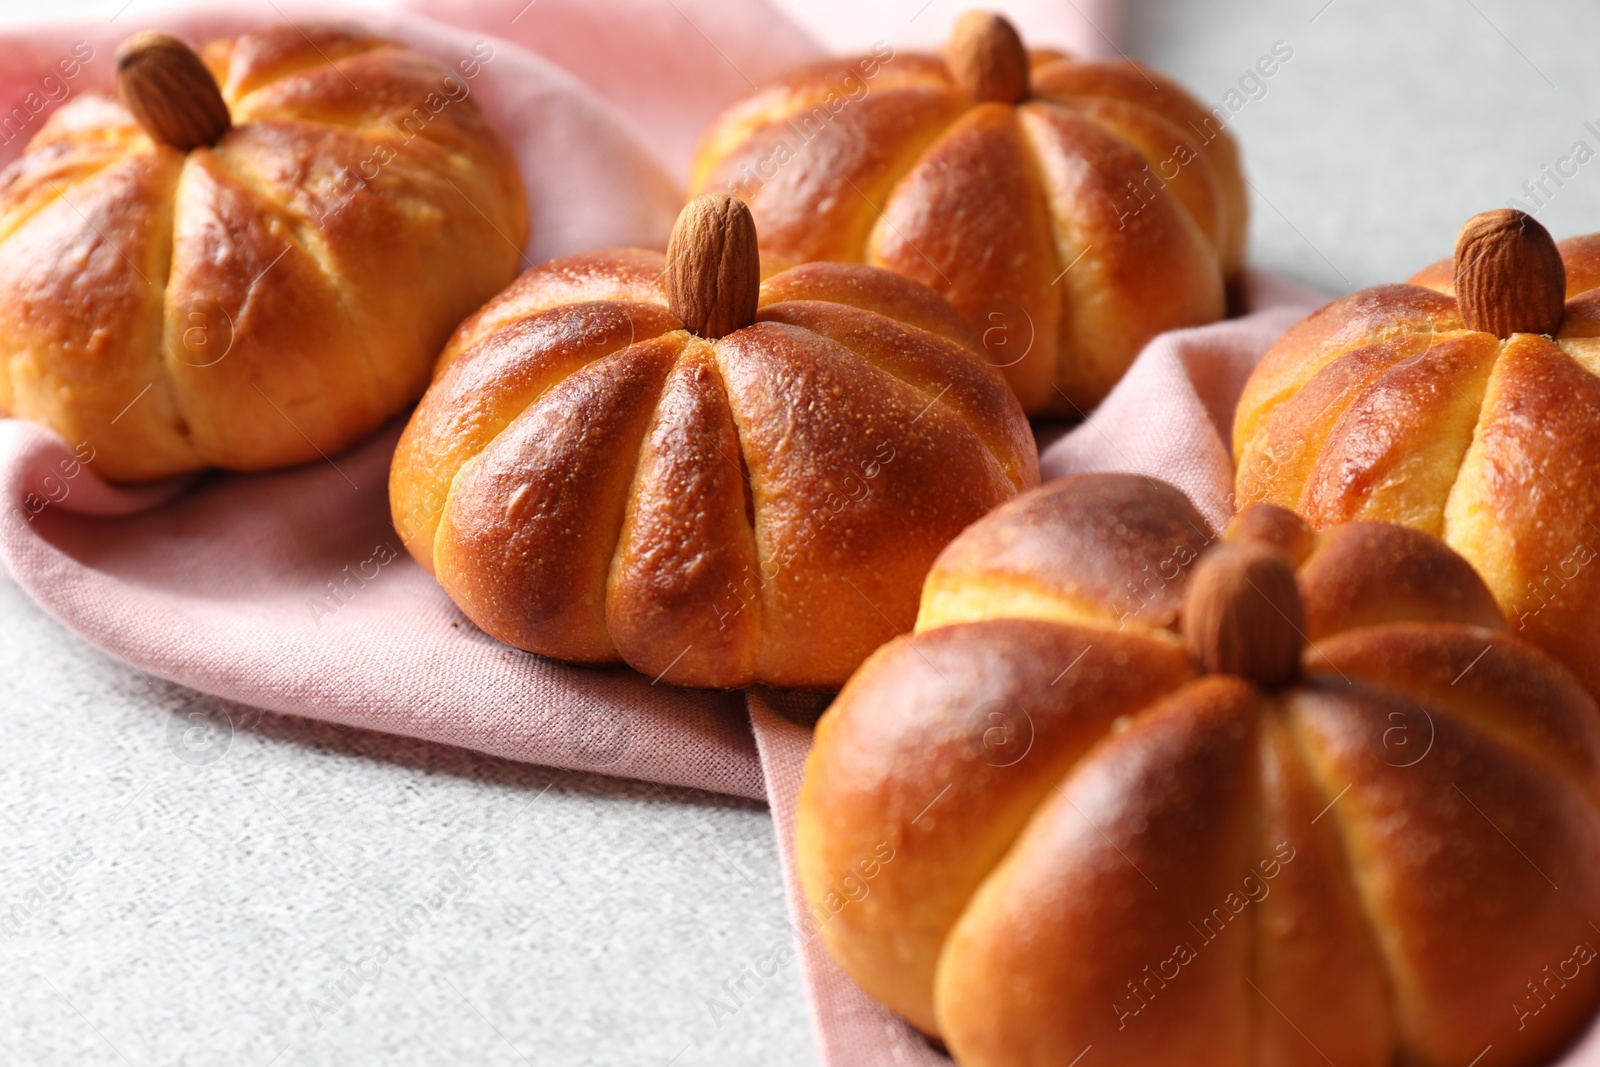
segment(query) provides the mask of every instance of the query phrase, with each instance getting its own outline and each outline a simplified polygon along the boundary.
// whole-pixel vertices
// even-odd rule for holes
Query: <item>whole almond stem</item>
[[[963,14],[954,25],[947,53],[947,62],[956,82],[979,102],[1018,103],[1029,94],[1029,63],[1026,51],[1016,30],[1008,20],[995,13],[973,10]]]
[[[156,141],[182,151],[215,144],[231,127],[230,112],[213,77],[198,55],[178,37],[156,31],[141,31],[124,40],[116,52],[117,84],[120,97],[147,134]]]
[[[1474,215],[1460,230],[1454,254],[1455,292],[1463,320],[1469,329],[1484,331],[1504,339],[1515,333],[1552,335],[1559,329],[1564,312],[1566,276],[1559,250],[1547,230],[1528,213],[1512,209],[1498,209]]]
[[[756,232],[751,212],[741,200],[724,194],[706,193],[692,200],[680,213],[669,240],[664,281],[670,309],[693,334],[709,339],[719,338],[755,323],[761,278]]]
[[[1186,588],[1182,608],[1182,630],[1189,653],[1210,673],[1236,675],[1268,689],[1284,686],[1299,676],[1305,629],[1304,610],[1291,561],[1279,549],[1261,542],[1245,540],[1223,543],[1200,558]]]

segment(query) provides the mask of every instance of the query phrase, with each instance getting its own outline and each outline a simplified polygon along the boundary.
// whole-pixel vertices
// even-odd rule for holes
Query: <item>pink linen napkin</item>
[[[473,748],[509,758],[703,788],[758,799],[765,795],[739,695],[703,693],[657,685],[630,670],[573,667],[511,649],[478,632],[404,551],[387,518],[387,472],[399,424],[330,463],[251,476],[205,476],[185,485],[127,490],[108,486],[83,467],[55,435],[28,422],[0,420],[0,498],[8,503],[1,556],[21,587],[62,623],[141,671],[242,703]]]
[[[396,427],[328,463],[251,477],[208,475],[189,484],[131,490],[106,486],[61,441],[37,426],[0,420],[0,562],[47,613],[143,672],[242,703],[455,744],[511,758],[759,797],[764,794],[747,718],[739,695],[673,690],[629,671],[572,668],[500,646],[477,632],[404,552],[388,521],[384,490]],[[719,110],[755,84],[825,53],[792,19],[765,0],[464,0],[448,4],[414,0],[390,10],[297,0],[170,4],[134,0],[109,18],[50,21],[0,35],[0,107],[15,101],[0,127],[0,165],[15,158],[56,105],[80,93],[112,88],[116,43],[141,28],[164,28],[197,43],[274,21],[347,19],[409,44],[456,68],[516,152],[532,213],[527,262],[605,246],[664,247],[698,133]],[[1092,52],[1100,41],[1085,23],[1059,44]],[[1022,23],[1048,3],[1013,0],[1007,6]]]
[[[330,462],[258,476],[208,475],[183,484],[129,490],[108,486],[80,462],[69,444],[33,424],[0,419],[0,561],[18,584],[59,621],[139,670],[238,702],[469,747],[505,757],[761,798],[764,792],[741,696],[672,689],[626,670],[574,668],[506,648],[479,633],[404,552],[388,520],[386,472],[399,424]],[[281,20],[349,19],[427,52],[456,69],[515,149],[533,217],[527,262],[606,245],[663,246],[682,199],[679,184],[660,161],[686,169],[691,135],[745,86],[707,73],[723,53],[761,77],[822,52],[786,19],[761,2],[715,6],[708,0],[601,5],[548,0],[539,16],[516,17],[522,2],[439,5],[454,27],[417,14],[290,0],[160,7],[141,1],[113,19],[60,21],[0,35],[0,102],[16,101],[0,134],[0,164],[11,161],[61,100],[112,86],[116,43],[140,28],[163,28],[198,42]],[[498,34],[535,41],[560,57],[586,59],[594,87]],[[671,122],[660,121],[662,101],[682,100]],[[657,133],[652,146],[635,135],[642,128]],[[714,44],[688,19],[713,28]]]
[[[1041,452],[1041,479],[1048,480],[1079,472],[1129,471],[1159,477],[1183,490],[1212,525],[1219,528],[1233,515],[1232,417],[1237,401],[1257,360],[1280,335],[1330,298],[1323,294],[1258,271],[1249,271],[1244,278],[1244,315],[1221,323],[1170,332],[1153,339],[1105,401],[1077,428]]]
[[[693,150],[708,123],[728,102],[783,72],[838,50],[844,54],[866,52],[880,39],[900,51],[936,51],[959,13],[974,6],[1007,14],[1032,46],[1054,47],[1089,56],[1114,54],[1123,0],[913,0],[903,4],[863,3],[858,0],[455,0],[400,0],[401,5],[448,23],[504,37],[558,63],[616,108],[624,124],[675,178],[686,182]]]

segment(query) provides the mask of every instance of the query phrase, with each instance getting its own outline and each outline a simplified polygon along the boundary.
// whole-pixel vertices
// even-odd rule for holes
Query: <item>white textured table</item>
[[[0,1007],[0,1060],[9,1063],[247,1064],[453,1063],[572,1065],[811,1064],[815,1057],[793,964],[762,984],[752,966],[788,936],[769,816],[757,805],[521,766],[449,750],[228,707],[143,676],[83,645],[1,580],[0,587]],[[1232,118],[1255,186],[1254,262],[1335,291],[1397,278],[1450,250],[1457,225],[1470,213],[1520,197],[1581,140],[1600,152],[1600,89],[1583,44],[1600,32],[1600,8],[1574,0],[1537,6],[1490,0],[1232,0],[1206,4],[1136,1],[1125,22],[1126,50],[1179,76],[1208,102],[1246,101]],[[1541,217],[1557,235],[1600,229],[1600,161],[1546,186]],[[1294,54],[1258,85],[1240,79],[1281,40]],[[0,19],[25,18],[39,6],[4,2]],[[123,0],[74,5],[110,16]],[[909,20],[923,0],[893,0]],[[712,1013],[712,997],[738,1010]]]

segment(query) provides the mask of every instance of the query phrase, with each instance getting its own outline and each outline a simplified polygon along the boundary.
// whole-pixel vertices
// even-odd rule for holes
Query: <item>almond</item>
[[[213,77],[198,55],[185,43],[172,35],[156,31],[142,31],[124,40],[116,52],[117,86],[121,99],[147,134],[156,141],[182,151],[215,144],[231,127],[230,112]]]
[[[955,24],[947,51],[947,63],[958,85],[980,102],[1018,103],[1029,94],[1029,60],[1019,35],[1011,23],[999,14],[975,10],[964,13]]]
[[[1546,229],[1529,214],[1515,209],[1499,209],[1474,215],[1460,230],[1454,254],[1455,291],[1462,317],[1468,328],[1491,333],[1505,340],[1515,333],[1552,335],[1559,329],[1564,311],[1567,278],[1558,248]]]
[[[1236,675],[1269,690],[1283,686],[1298,678],[1306,623],[1293,565],[1283,551],[1262,542],[1244,540],[1220,544],[1199,560],[1184,593],[1180,626],[1190,654],[1210,673]]]
[[[691,332],[708,339],[716,339],[755,323],[761,278],[756,232],[751,212],[743,202],[726,194],[708,193],[695,198],[680,212],[669,241],[664,282],[670,308]]]

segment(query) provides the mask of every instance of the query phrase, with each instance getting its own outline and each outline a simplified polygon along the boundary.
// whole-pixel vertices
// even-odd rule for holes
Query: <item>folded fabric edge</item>
[[[886,1062],[921,1067],[949,1067],[950,1061],[907,1023],[893,1015],[862,991],[830,957],[819,935],[821,922],[807,906],[794,864],[794,819],[806,756],[812,741],[812,730],[785,717],[768,694],[752,689],[748,694],[749,711],[779,846],[780,869],[786,885],[786,899],[797,947],[802,979],[810,1008],[813,1036],[824,1067],[877,1067]]]

